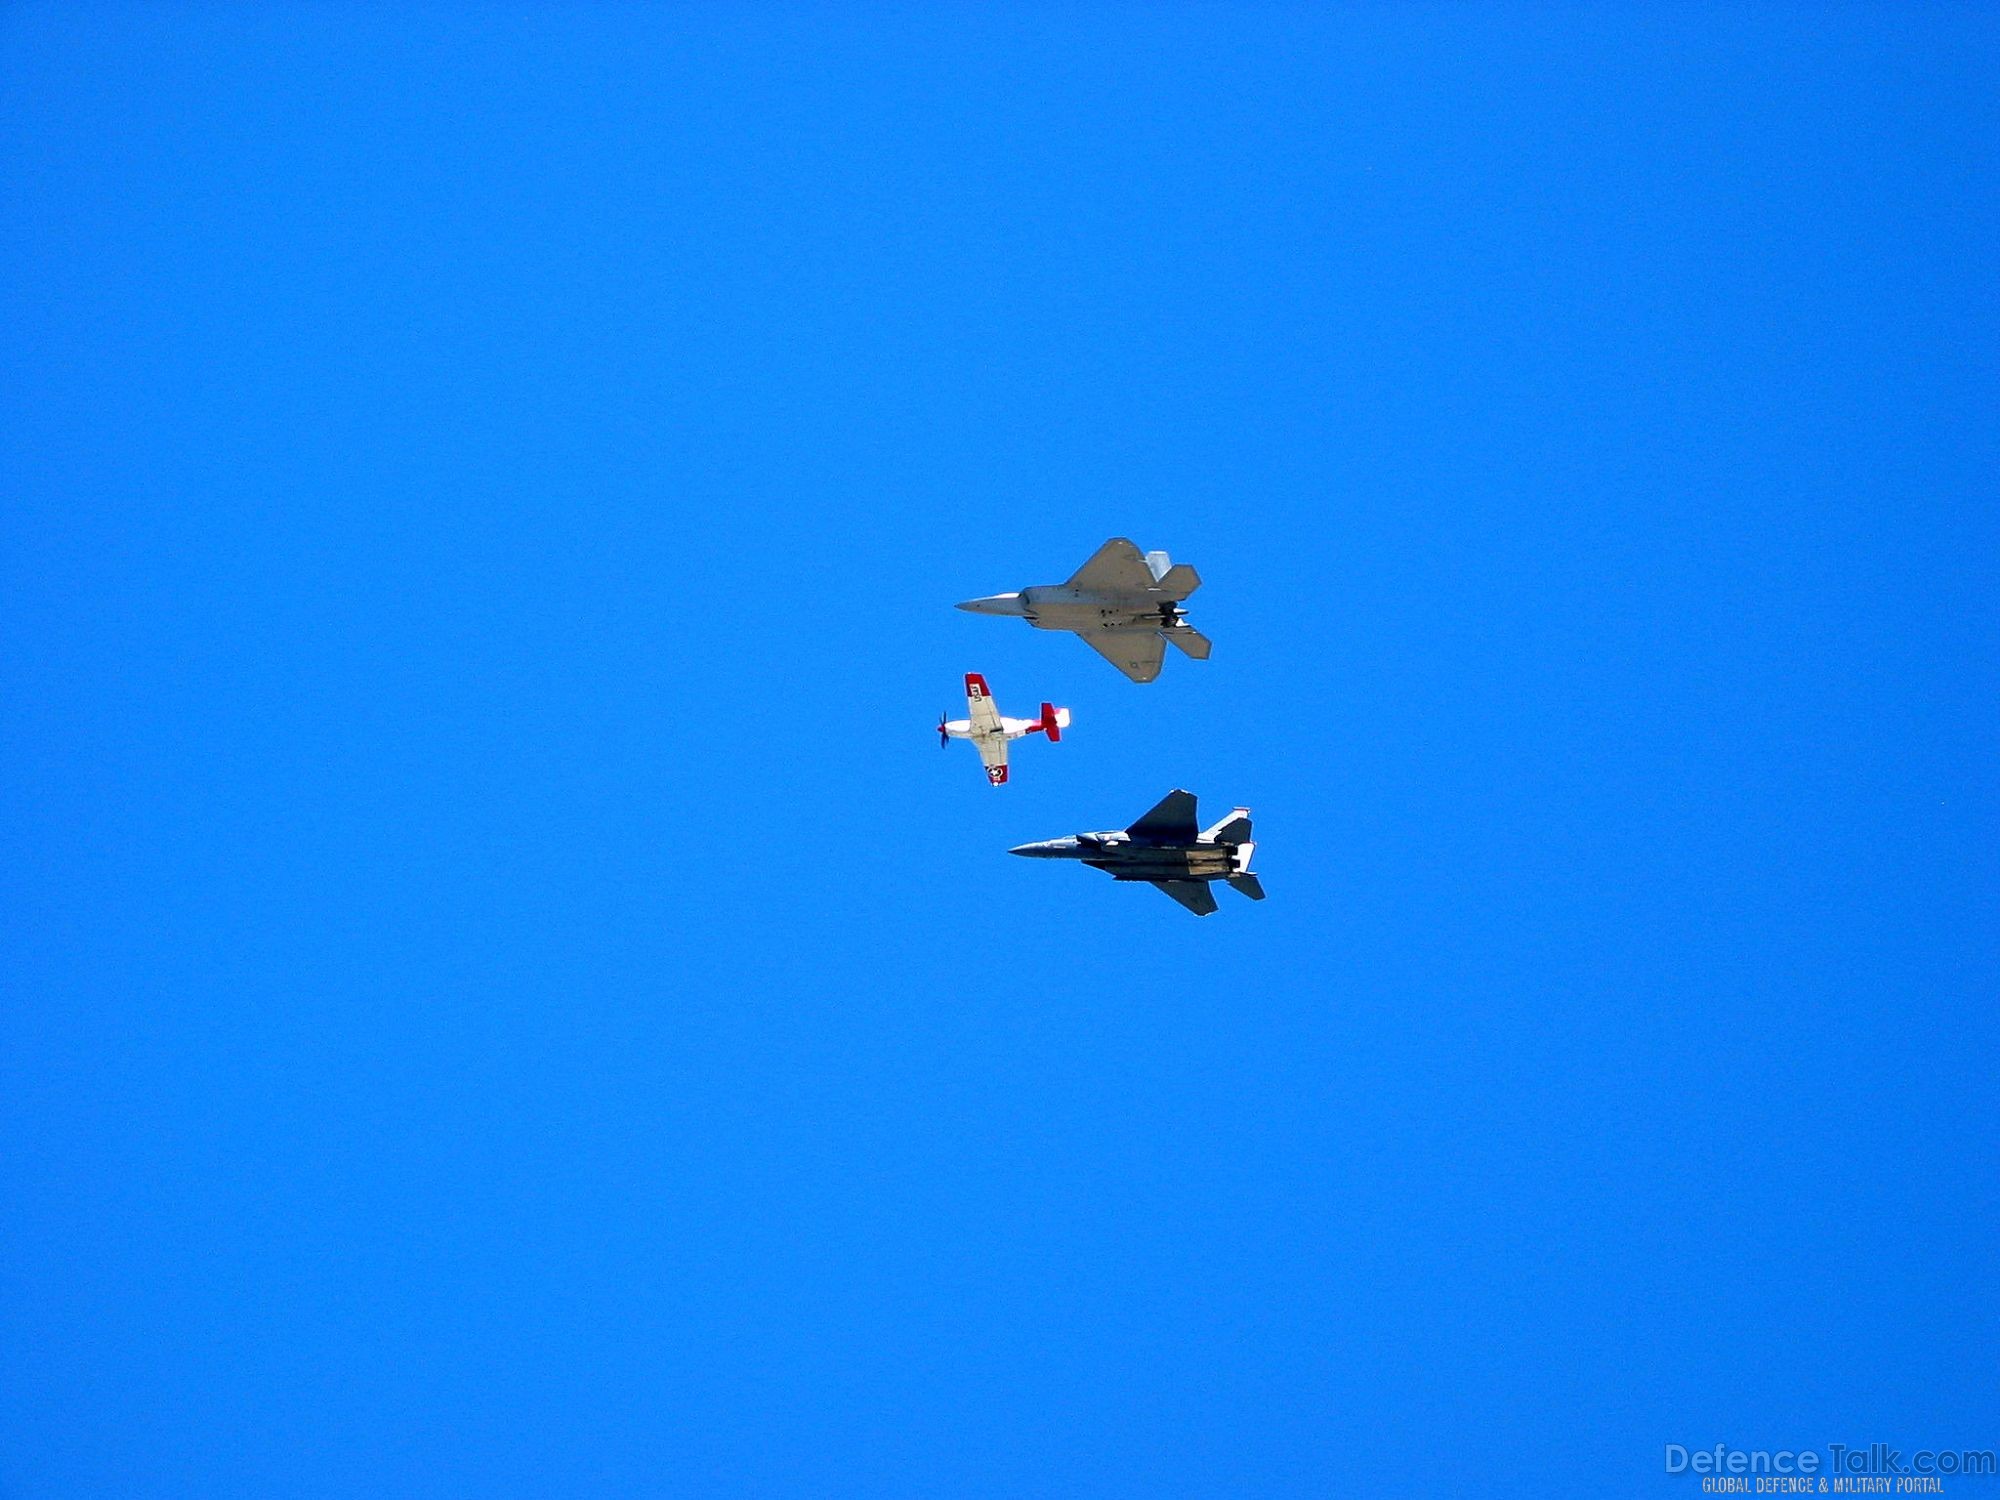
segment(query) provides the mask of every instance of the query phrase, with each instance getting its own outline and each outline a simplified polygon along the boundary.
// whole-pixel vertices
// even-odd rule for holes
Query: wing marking
[[[997,786],[1006,784],[1008,779],[1008,742],[1004,736],[996,735],[991,737],[979,737],[975,742],[990,784]]]

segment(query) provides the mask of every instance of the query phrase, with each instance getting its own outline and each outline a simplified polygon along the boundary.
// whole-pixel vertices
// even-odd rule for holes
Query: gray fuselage
[[[1026,618],[1035,628],[1060,631],[1155,630],[1170,628],[1186,613],[1177,603],[1138,591],[1096,591],[1060,585],[1030,587],[1014,593],[966,602],[958,607],[973,612]]]
[[[1014,848],[1009,852],[1026,857],[1073,859],[1110,873],[1114,879],[1143,881],[1206,880],[1226,878],[1235,872],[1236,845],[1217,843],[1169,844],[1136,840],[1124,831],[1106,831],[1031,843]]]

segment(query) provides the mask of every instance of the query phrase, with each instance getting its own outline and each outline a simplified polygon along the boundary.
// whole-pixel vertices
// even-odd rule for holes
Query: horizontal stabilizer
[[[1183,563],[1173,566],[1158,578],[1154,591],[1170,600],[1178,601],[1187,598],[1200,587],[1201,581],[1197,572],[1192,566]]]
[[[1193,659],[1206,660],[1211,655],[1212,643],[1200,631],[1183,624],[1163,631],[1164,637]]]
[[[1199,917],[1215,913],[1218,904],[1206,881],[1176,881],[1155,881],[1151,883]]]
[[[1256,874],[1245,873],[1227,877],[1229,884],[1240,893],[1252,900],[1261,901],[1265,899],[1265,893]]]

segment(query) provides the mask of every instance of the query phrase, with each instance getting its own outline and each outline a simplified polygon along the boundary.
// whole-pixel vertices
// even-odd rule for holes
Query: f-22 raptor
[[[1126,830],[1080,834],[1016,847],[1008,852],[1025,857],[1074,859],[1109,873],[1117,881],[1148,881],[1200,917],[1218,910],[1210,883],[1220,878],[1249,899],[1263,901],[1266,892],[1248,866],[1255,848],[1249,809],[1238,807],[1224,821],[1198,833],[1196,796],[1176,788]]]
[[[1065,584],[1027,587],[1015,592],[966,601],[956,607],[975,613],[1026,618],[1036,629],[1072,631],[1136,682],[1151,682],[1160,674],[1166,642],[1171,642],[1195,660],[1208,659],[1212,643],[1187,623],[1181,603],[1200,586],[1200,577],[1189,564],[1174,565],[1164,550],[1142,554],[1130,539],[1114,538],[1106,542]]]

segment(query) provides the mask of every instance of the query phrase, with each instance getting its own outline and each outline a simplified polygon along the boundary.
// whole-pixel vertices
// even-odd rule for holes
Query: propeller
[[[946,717],[942,714],[937,727],[939,735],[941,748],[949,748],[950,738],[946,726]]]

